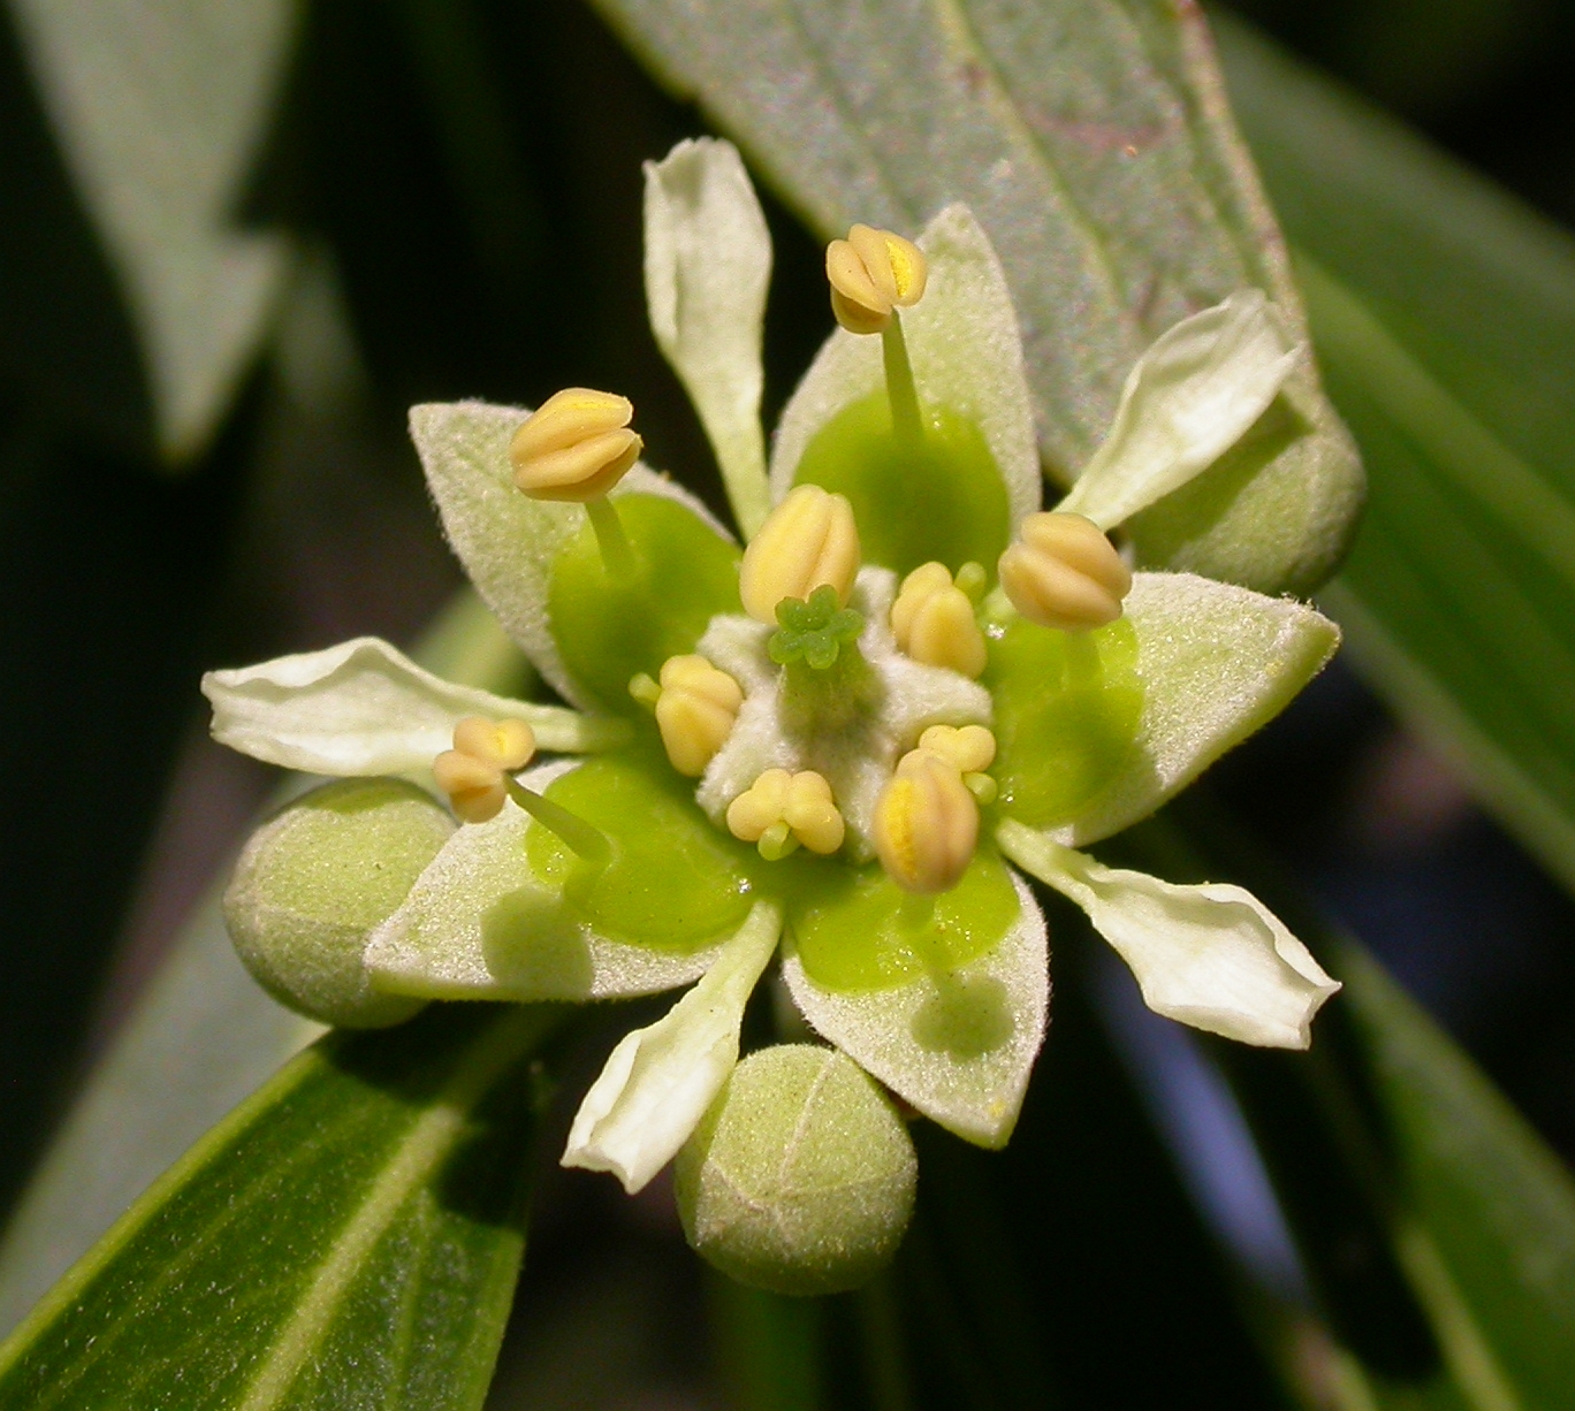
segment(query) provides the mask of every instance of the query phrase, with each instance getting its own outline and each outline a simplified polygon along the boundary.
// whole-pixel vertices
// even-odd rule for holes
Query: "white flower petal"
[[[584,716],[566,708],[515,701],[439,679],[378,638],[359,638],[322,651],[287,656],[247,668],[206,673],[201,687],[214,709],[212,733],[217,741],[261,760],[309,773],[344,776],[414,773],[429,769],[437,753],[451,748],[454,725],[466,715],[523,719],[531,724],[541,748],[557,752],[606,748],[624,738],[623,722]]]
[[[1304,946],[1252,894],[1232,884],[1175,885],[1136,871],[1112,869],[1009,820],[996,834],[1004,852],[1026,870],[1076,903],[1133,970],[1148,1006],[1159,1014],[1216,1034],[1260,1046],[1306,1049],[1311,1043],[1310,1023],[1320,1006],[1341,987],[1322,970]]]
[[[1339,627],[1314,609],[1289,598],[1271,598],[1235,586],[1187,574],[1138,573],[1124,608],[1138,638],[1137,670],[1143,693],[1138,739],[1119,775],[1075,822],[1051,833],[1058,842],[1082,846],[1112,835],[1147,816],[1201,774],[1211,764],[1281,712],[1329,660],[1340,643]]]
[[[631,1195],[643,1187],[679,1151],[725,1082],[737,1060],[744,1009],[756,983],[774,951],[781,927],[781,911],[774,903],[760,902],[702,980],[657,1023],[629,1034],[617,1045],[577,1112],[561,1164],[614,1173]]]
[[[736,148],[724,140],[702,139],[681,141],[661,163],[645,163],[645,283],[651,324],[659,346],[685,386],[715,452],[734,513],[745,536],[752,535],[769,512],[764,438],[760,423],[762,327],[772,260],[771,242],[763,214]]]
[[[986,235],[966,206],[954,204],[941,211],[916,241],[930,263],[925,293],[916,305],[900,313],[920,398],[973,421],[986,440],[1006,484],[1012,524],[1041,506],[1040,471],[1016,314],[1001,266]],[[853,335],[839,328],[828,339],[784,410],[771,452],[772,498],[781,500],[793,486],[796,469],[809,443],[830,418],[846,406],[885,387],[880,337]]]
[[[409,415],[410,431],[450,543],[485,602],[545,679],[569,701],[583,705],[583,697],[565,669],[549,623],[548,594],[553,563],[566,541],[579,532],[586,520],[583,505],[534,500],[519,491],[513,481],[508,449],[514,432],[529,413],[525,409],[478,402],[415,405]],[[725,539],[726,532],[689,493],[638,463],[611,492],[616,497],[637,492],[679,500]]]
[[[1258,289],[1239,290],[1219,305],[1201,311],[1170,328],[1143,355],[1128,376],[1110,432],[1058,508],[1084,515],[1107,531],[1198,475],[1232,446],[1265,411],[1305,354],[1305,344],[1295,342],[1285,320]]]
[[[1043,1041],[1049,1000],[1048,954],[1045,922],[1028,888],[1014,875],[1020,906],[1019,920],[993,950],[953,971],[929,973],[898,987],[864,991],[831,991],[812,981],[788,941],[782,973],[797,1005],[812,1027],[916,1108],[963,1139],[988,1148],[1004,1147],[1015,1125],[1035,1059]]]
[[[650,994],[688,984],[704,974],[716,959],[719,947],[676,953],[622,943],[600,935],[564,906],[559,893],[541,883],[528,862],[528,833],[538,825],[510,800],[493,821],[462,826],[425,869],[402,904],[371,936],[363,960],[378,990],[432,999],[588,1001]],[[576,763],[557,761],[529,772],[522,782],[539,792]]]

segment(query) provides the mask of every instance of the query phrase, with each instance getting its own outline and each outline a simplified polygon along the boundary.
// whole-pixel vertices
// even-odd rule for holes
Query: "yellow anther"
[[[973,679],[984,670],[987,655],[986,644],[975,617],[974,604],[942,563],[932,561],[917,568],[904,579],[891,611],[891,627],[898,647],[916,661],[956,671]]]
[[[535,756],[535,736],[529,724],[520,720],[493,721],[479,717],[466,717],[457,724],[453,736],[454,749],[438,754],[432,766],[437,785],[448,796],[455,814],[468,823],[486,822],[498,814],[508,793],[508,775],[524,767]]]
[[[826,267],[834,313],[840,326],[856,334],[880,333],[891,320],[893,308],[912,306],[923,294],[927,278],[927,261],[914,244],[890,232],[859,224],[852,227],[846,240],[833,240],[827,248]]]
[[[670,657],[660,670],[660,693],[655,704],[656,721],[670,762],[681,775],[699,777],[730,734],[744,696],[736,680],[696,654]]]
[[[537,499],[584,502],[603,497],[624,475],[639,456],[644,442],[629,427],[634,407],[625,397],[583,388],[568,388],[553,395],[516,430],[509,451],[517,487]]]
[[[808,483],[795,487],[773,511],[746,548],[740,571],[740,596],[747,613],[761,623],[776,625],[776,607],[785,597],[807,600],[817,587],[830,584],[845,607],[860,565],[860,544],[851,506],[846,498]]]
[[[1084,631],[1102,626],[1122,616],[1122,601],[1132,586],[1132,574],[1108,539],[1093,522],[1076,514],[1043,512],[1029,515],[1019,527],[1019,540],[1003,553],[999,565],[1000,584],[1022,616],[1044,626],[1069,631]]]
[[[920,735],[918,749],[932,751],[948,761],[962,774],[977,773],[987,770],[994,761],[997,745],[993,733],[985,727],[976,724],[959,727],[944,725],[931,726]]]
[[[793,840],[816,854],[831,854],[841,846],[845,835],[845,823],[834,802],[830,785],[822,775],[811,770],[794,773],[778,768],[764,771],[749,789],[734,799],[727,812],[728,829],[741,840],[770,846],[777,856],[782,856],[780,825],[785,824]]]
[[[967,869],[978,843],[979,807],[955,766],[941,754],[924,747],[905,754],[876,804],[872,830],[875,849],[884,869],[902,889],[922,895],[944,892],[955,886]]]

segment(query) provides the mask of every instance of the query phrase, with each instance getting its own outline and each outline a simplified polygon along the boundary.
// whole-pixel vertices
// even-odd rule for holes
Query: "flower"
[[[578,1111],[564,1162],[614,1172],[632,1192],[672,1159],[736,1064],[744,1004],[777,953],[786,987],[812,1028],[917,1109],[966,1139],[993,1148],[1009,1138],[1044,1031],[1049,992],[1045,923],[1023,873],[1070,897],[1129,963],[1151,1008],[1246,1043],[1305,1048],[1313,1014],[1337,986],[1257,899],[1234,885],[1181,886],[1098,863],[1082,849],[1147,816],[1287,703],[1334,652],[1338,629],[1309,606],[1186,574],[1130,572],[1105,535],[1206,468],[1253,426],[1304,354],[1261,293],[1245,290],[1180,322],[1147,351],[1129,376],[1110,435],[1053,514],[1046,515],[1014,310],[990,243],[966,207],[948,206],[913,244],[861,227],[833,260],[841,321],[784,411],[768,461],[759,419],[761,330],[771,251],[760,208],[732,146],[701,140],[646,168],[646,282],[655,337],[696,402],[747,549],[683,490],[624,456],[639,443],[620,400],[574,388],[596,454],[584,453],[585,502],[516,482],[510,448],[574,459],[559,427],[535,437],[525,411],[473,402],[415,407],[411,430],[450,542],[491,609],[568,706],[513,701],[442,682],[373,638],[205,678],[217,739],[265,760],[323,775],[436,775],[465,819],[366,946],[365,967],[376,989],[419,998],[600,1000],[695,984],[663,1019],[622,1039]]]

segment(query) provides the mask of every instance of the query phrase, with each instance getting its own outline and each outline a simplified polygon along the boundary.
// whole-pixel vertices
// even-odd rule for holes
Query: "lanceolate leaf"
[[[1276,232],[1226,114],[1202,16],[1195,6],[1107,0],[1071,5],[1022,5],[1009,0],[932,0],[899,8],[874,0],[699,0],[681,7],[654,0],[599,0],[600,7],[672,86],[698,100],[822,236],[842,235],[855,220],[916,232],[949,201],[967,202],[995,244],[1017,304],[1043,456],[1054,478],[1067,482],[1087,461],[1111,424],[1124,379],[1144,348],[1181,318],[1248,286],[1265,289],[1299,335],[1302,315]],[[1342,546],[1361,482],[1348,441],[1308,369],[1300,371],[1284,397],[1296,412],[1190,487],[1186,518],[1132,526],[1150,566],[1184,568],[1271,591],[1310,586],[1327,574]]]
[[[110,257],[135,323],[155,416],[158,449],[172,459],[189,458],[211,434],[265,332],[286,272],[287,252],[280,237],[240,230],[231,221],[253,164],[292,38],[294,7],[285,0],[213,5],[167,0],[20,0],[12,8],[25,41],[33,73],[77,186]]]
[[[0,1348],[0,1407],[47,1411],[51,1408],[324,1408],[395,1404],[456,1410],[480,1406],[509,1307],[523,1242],[520,1219],[534,1109],[526,1062],[558,1021],[554,1010],[528,1007],[441,1006],[398,1030],[323,1039],[222,1122],[165,1175]]]
[[[1484,181],[1232,25],[1222,30],[1234,98],[1296,251],[1319,350],[1334,396],[1360,438],[1371,475],[1371,502],[1362,535],[1327,604],[1349,632],[1353,653],[1379,690],[1467,771],[1483,797],[1569,886],[1575,881],[1575,549],[1575,243]]]

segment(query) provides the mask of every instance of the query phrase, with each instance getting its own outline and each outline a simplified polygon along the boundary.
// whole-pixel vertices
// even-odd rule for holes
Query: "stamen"
[[[699,777],[730,734],[743,700],[743,693],[735,679],[696,654],[671,657],[661,667],[659,693],[655,703],[656,721],[670,762],[680,775]]]
[[[439,754],[432,765],[438,787],[448,796],[455,814],[465,822],[484,823],[497,815],[507,794],[508,773],[523,768],[535,754],[535,737],[529,723],[519,720],[492,721],[481,717],[466,717],[457,723],[453,736],[454,749]]]
[[[559,838],[569,849],[586,862],[601,866],[611,858],[611,842],[603,832],[557,803],[509,778],[506,785],[509,797],[522,809]]]
[[[960,727],[937,725],[927,728],[919,737],[918,748],[932,751],[948,761],[962,774],[982,772],[989,768],[996,755],[997,743],[993,733],[984,726],[973,724]]]
[[[635,701],[648,709],[654,710],[661,693],[661,688],[656,680],[647,673],[641,672],[631,677],[628,686],[629,694]]]
[[[733,800],[725,815],[730,833],[744,842],[755,842],[766,860],[776,860],[792,850],[787,840],[824,856],[840,849],[845,836],[845,822],[835,804],[829,783],[815,771],[790,772],[781,768],[764,771],[750,788]]]
[[[633,575],[634,557],[614,507],[606,496],[636,461],[644,445],[640,436],[627,426],[633,417],[632,403],[619,395],[572,387],[556,393],[520,425],[511,441],[510,456],[517,488],[533,498],[584,503],[609,575],[624,580]]]
[[[768,626],[777,620],[777,607],[786,597],[807,600],[821,585],[833,588],[839,607],[846,604],[859,568],[860,544],[851,506],[846,498],[809,483],[795,487],[770,515],[746,548],[740,571],[740,596],[747,614]]]
[[[628,427],[633,415],[632,403],[624,397],[584,388],[568,388],[553,395],[522,423],[511,440],[510,455],[516,485],[526,494],[539,499],[584,502],[605,496],[636,461],[644,442]]]
[[[915,245],[891,232],[855,224],[846,240],[832,241],[827,250],[826,267],[834,313],[841,327],[855,334],[881,333],[883,340],[883,358],[893,426],[898,438],[913,442],[923,439],[923,420],[897,307],[911,307],[922,296],[927,280],[927,261]]]
[[[891,232],[856,223],[845,240],[834,240],[827,247],[826,268],[834,314],[842,327],[855,334],[869,334],[883,331],[890,321],[895,306],[910,307],[922,296],[927,279],[927,261],[914,244]]]
[[[975,616],[974,603],[963,589],[956,585],[949,571],[939,561],[923,564],[904,579],[891,611],[891,626],[898,648],[918,662],[952,670],[975,679],[983,672],[987,659],[986,643]]]
[[[875,806],[872,834],[876,852],[886,872],[904,890],[924,896],[948,891],[960,881],[977,847],[979,808],[954,765],[938,753],[921,747],[904,756]]]
[[[1132,574],[1108,539],[1092,521],[1071,513],[1041,512],[1027,516],[1019,527],[1019,540],[1003,553],[998,566],[1001,586],[1021,615],[1040,625],[1069,632],[1083,632],[1106,625],[1122,616],[1122,602],[1132,585]]]

